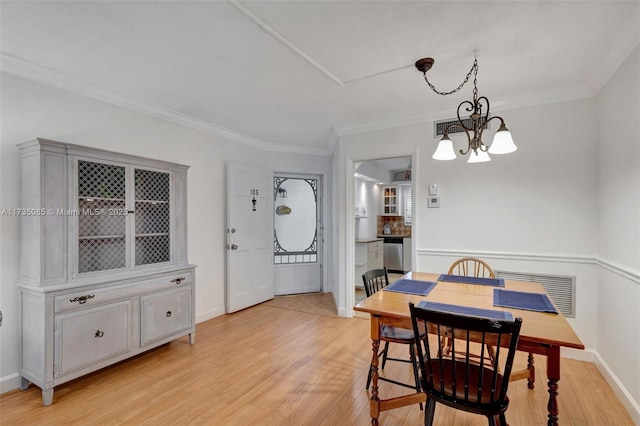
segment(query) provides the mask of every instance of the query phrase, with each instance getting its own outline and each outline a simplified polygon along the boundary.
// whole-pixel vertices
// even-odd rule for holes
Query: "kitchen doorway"
[[[368,270],[386,267],[389,271],[389,279],[390,283],[402,276],[404,272],[411,270],[411,259],[412,189],[412,158],[408,156],[354,162],[355,257],[354,298],[355,305],[366,297],[361,275]]]

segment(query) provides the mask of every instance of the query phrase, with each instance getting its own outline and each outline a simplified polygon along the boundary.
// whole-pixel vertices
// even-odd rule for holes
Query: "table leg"
[[[559,419],[559,410],[557,398],[558,394],[558,382],[560,379],[560,346],[550,346],[548,350],[547,361],[548,393],[549,391],[548,412],[548,426],[557,426]]]
[[[532,353],[528,353],[528,361],[527,368],[529,372],[528,383],[528,388],[530,389],[534,389],[535,379],[535,372],[534,357]]]
[[[372,426],[378,426],[378,419],[380,411],[380,402],[378,394],[378,381],[379,377],[378,370],[379,359],[378,357],[380,342],[380,340],[375,340],[375,338],[372,342],[372,353],[373,351],[371,366],[372,388],[372,393],[370,407],[371,422]]]

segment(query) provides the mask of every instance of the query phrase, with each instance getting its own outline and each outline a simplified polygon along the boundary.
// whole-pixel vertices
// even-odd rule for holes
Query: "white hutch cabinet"
[[[41,388],[44,406],[53,403],[53,387],[188,334],[193,345],[195,336],[195,267],[187,262],[187,166],[41,139],[19,144],[21,161],[21,224],[20,270],[21,346],[21,386],[25,390],[30,382]]]

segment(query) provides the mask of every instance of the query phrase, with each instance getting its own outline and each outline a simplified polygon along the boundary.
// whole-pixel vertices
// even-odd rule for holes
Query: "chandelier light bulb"
[[[503,123],[498,130],[495,135],[492,143],[489,149],[489,153],[494,154],[505,154],[513,152],[517,150],[517,147],[514,143],[510,131],[507,129],[505,124]]]
[[[467,163],[478,163],[491,161],[491,160],[487,152],[480,149],[476,150],[478,151],[471,150],[469,154],[469,157]]]
[[[449,135],[444,135],[440,141],[438,145],[436,150],[433,155],[432,158],[436,160],[452,160],[456,158],[455,152],[454,151],[452,142],[448,136]]]

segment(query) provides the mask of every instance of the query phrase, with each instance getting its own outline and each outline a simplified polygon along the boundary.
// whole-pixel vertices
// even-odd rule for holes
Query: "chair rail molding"
[[[560,255],[550,254],[526,253],[510,253],[502,252],[480,251],[445,250],[431,249],[417,249],[417,256],[431,256],[452,257],[471,256],[489,259],[528,261],[548,262],[595,265],[614,273],[624,278],[634,282],[640,285],[640,271],[635,271],[630,268],[618,265],[615,263],[606,259],[595,256]]]

